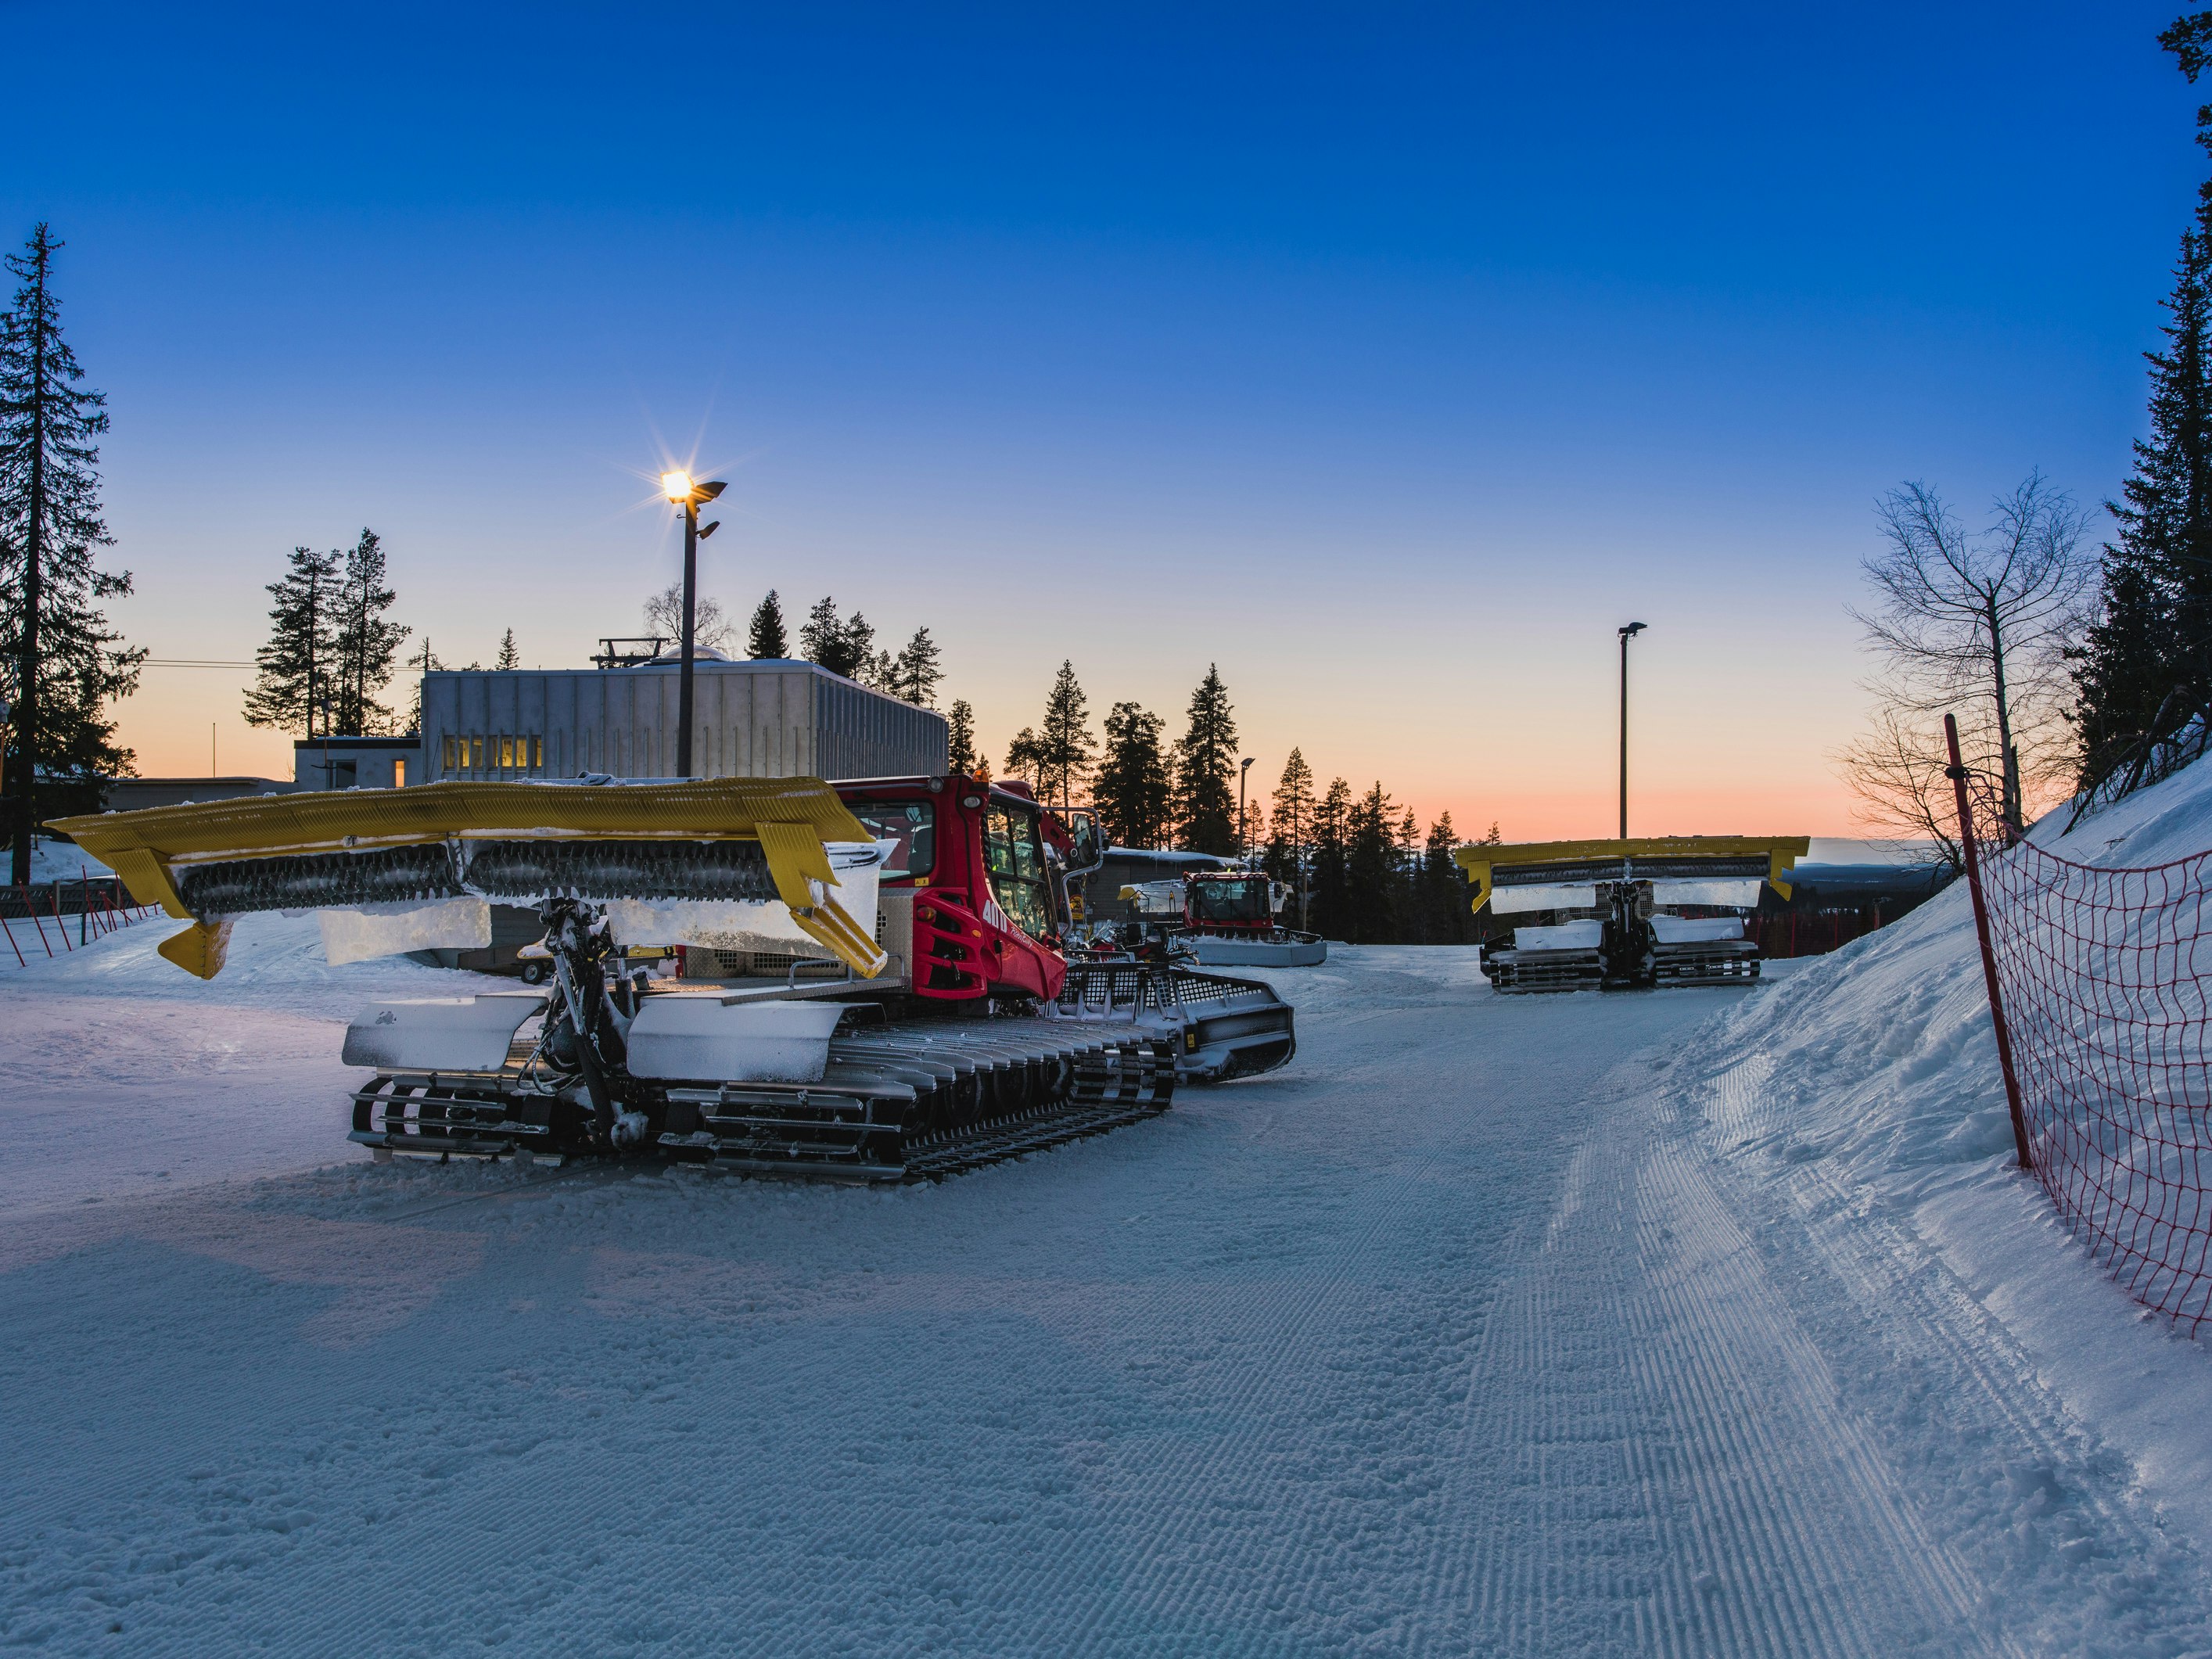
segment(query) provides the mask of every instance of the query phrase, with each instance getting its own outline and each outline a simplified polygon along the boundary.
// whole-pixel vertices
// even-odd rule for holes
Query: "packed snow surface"
[[[1897,926],[1754,989],[1499,998],[1464,951],[1336,947],[1326,966],[1269,975],[1298,1010],[1300,1054],[1285,1073],[1179,1097],[1156,1121],[936,1185],[871,1192],[624,1170],[371,1164],[343,1143],[343,1024],[370,997],[452,995],[491,984],[404,963],[324,964],[312,919],[247,918],[221,980],[201,986],[152,957],[163,921],[0,977],[0,1643],[64,1653],[1175,1653],[2166,1654],[2211,1650],[2212,1376],[2203,1349],[2137,1317],[2007,1165],[2009,1146],[1963,893],[1954,890]],[[2208,821],[2172,787],[2100,822],[2101,851],[2178,845]]]

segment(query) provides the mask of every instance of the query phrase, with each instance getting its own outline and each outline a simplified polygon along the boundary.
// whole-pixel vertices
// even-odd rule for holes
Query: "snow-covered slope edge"
[[[1679,1068],[1677,1108],[1702,1121],[1719,1157],[1800,1218],[1870,1324],[1912,1316],[1908,1302],[1970,1338],[1965,1364],[2027,1365],[2091,1438],[2127,1459],[2156,1510],[2205,1543],[2212,1543],[2212,1356],[2132,1303],[2068,1235],[2041,1188],[2017,1170],[1967,892],[1960,883],[1902,921],[1798,971],[1703,1028],[1696,1061]],[[2063,811],[2038,827],[2034,839],[2080,862],[2141,866],[2212,848],[2212,765],[2198,764],[2062,835]]]

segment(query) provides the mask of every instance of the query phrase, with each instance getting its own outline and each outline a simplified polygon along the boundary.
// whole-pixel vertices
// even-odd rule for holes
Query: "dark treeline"
[[[2165,326],[2166,349],[2146,356],[2150,368],[2149,435],[2136,443],[2134,470],[2111,510],[2118,532],[2102,550],[2100,602],[2074,657],[2082,785],[2094,787],[2121,774],[2141,775],[2148,752],[2196,722],[2212,720],[2212,179],[2201,185],[2194,223],[2182,234]],[[2178,19],[2159,39],[2192,84],[2212,63],[2212,10]],[[2197,141],[2212,151],[2212,104],[2198,111]]]
[[[1297,893],[1287,922],[1353,943],[1464,944],[1474,939],[1462,874],[1451,856],[1461,841],[1448,811],[1423,830],[1412,809],[1399,807],[1378,781],[1361,794],[1340,777],[1318,791],[1310,763],[1294,748],[1270,794],[1248,785],[1240,817],[1238,741],[1233,708],[1217,667],[1212,665],[1190,696],[1180,737],[1170,741],[1166,720],[1133,702],[1115,702],[1103,720],[1103,742],[1091,730],[1088,702],[1070,662],[1063,662],[1048,693],[1042,719],[1009,742],[1004,775],[1027,781],[1041,799],[1056,806],[1086,803],[1097,812],[1109,841],[1122,847],[1196,851],[1233,860],[1243,852]]]

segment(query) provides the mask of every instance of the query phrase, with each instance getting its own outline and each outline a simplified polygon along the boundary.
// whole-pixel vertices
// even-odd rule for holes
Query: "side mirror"
[[[1106,848],[1103,835],[1095,813],[1086,810],[1074,810],[1066,813],[1065,821],[1073,845],[1066,873],[1071,877],[1081,877],[1097,870],[1103,864]]]

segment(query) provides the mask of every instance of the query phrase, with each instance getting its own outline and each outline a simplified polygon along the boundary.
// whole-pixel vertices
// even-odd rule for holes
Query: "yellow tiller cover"
[[[1491,898],[1493,870],[1501,866],[1553,865],[1588,867],[1559,876],[1561,881],[1616,880],[1632,877],[1696,877],[1695,862],[1700,860],[1733,862],[1753,858],[1767,861],[1764,878],[1786,900],[1792,892],[1788,873],[1809,848],[1809,837],[1693,836],[1512,844],[1478,843],[1459,847],[1452,855],[1465,872],[1471,890],[1470,909],[1479,912]],[[1638,870],[1638,863],[1660,864],[1660,870]],[[1607,874],[1604,866],[1620,866]]]
[[[172,872],[191,864],[483,839],[757,841],[761,844],[778,891],[799,926],[857,972],[872,978],[888,961],[868,927],[843,910],[829,891],[837,884],[824,842],[867,841],[869,834],[823,780],[797,778],[718,779],[647,784],[584,785],[455,781],[392,790],[356,790],[264,796],[58,819],[49,823],[117,872],[137,901],[198,924],[162,944],[161,954],[204,979],[221,971],[230,920],[194,916],[179,895]]]

